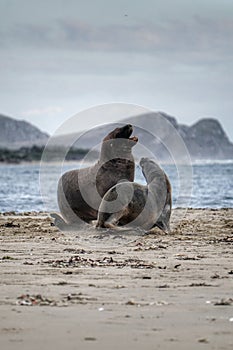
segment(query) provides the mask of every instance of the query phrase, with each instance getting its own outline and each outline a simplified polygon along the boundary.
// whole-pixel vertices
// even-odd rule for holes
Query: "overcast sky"
[[[233,141],[233,0],[225,0],[80,0],[0,0],[0,75],[1,79],[0,98],[0,113],[29,121],[51,133],[66,119],[83,109],[99,104],[114,102],[124,102],[142,105],[155,110],[160,110],[177,117],[178,121],[189,125],[204,117],[214,117],[219,119],[228,135]],[[85,121],[80,121],[80,129],[85,128]]]

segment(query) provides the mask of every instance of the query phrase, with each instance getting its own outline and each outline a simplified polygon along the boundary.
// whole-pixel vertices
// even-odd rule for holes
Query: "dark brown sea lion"
[[[103,139],[99,161],[95,165],[86,168],[69,171],[64,174],[59,180],[57,194],[59,208],[62,216],[55,214],[51,214],[55,219],[55,225],[62,229],[70,229],[83,221],[87,223],[97,219],[98,211],[99,206],[104,195],[110,188],[123,179],[130,181],[134,181],[135,165],[132,153],[132,148],[138,141],[137,137],[130,137],[134,128],[129,124],[115,129],[111,132]]]
[[[127,182],[118,183],[110,189],[108,191],[104,196],[99,208],[98,219],[96,227],[109,228],[117,228],[117,226],[132,227],[139,227],[143,229],[152,231],[155,226],[157,226],[165,232],[170,232],[170,220],[172,204],[171,186],[168,178],[164,171],[153,161],[147,158],[141,158],[140,165],[147,182],[147,186],[144,186],[137,183]]]

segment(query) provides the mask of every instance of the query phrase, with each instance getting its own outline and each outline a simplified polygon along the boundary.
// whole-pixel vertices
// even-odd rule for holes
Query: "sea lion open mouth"
[[[122,138],[130,140],[128,141],[138,142],[138,137],[134,136],[131,137],[133,130],[133,126],[131,124],[127,124],[125,127],[121,128],[119,134],[118,133],[117,138]]]
[[[135,143],[138,142],[138,137],[136,136],[132,136],[134,137],[129,138],[129,140],[135,142]]]
[[[119,128],[121,127],[115,129],[106,136],[103,141],[108,141],[114,139],[123,139],[127,140],[132,141],[132,144],[134,144],[138,142],[138,137],[134,136],[131,137],[131,136],[133,132],[133,126],[130,124],[128,124],[123,127]]]
[[[125,125],[124,127],[118,128],[115,129],[116,134],[115,137],[118,138],[122,138],[129,139],[132,134],[133,130],[133,126],[130,124]]]
[[[135,146],[135,145],[138,141],[138,137],[136,136],[131,136],[133,132],[133,126],[130,124],[129,124],[122,128],[121,137],[122,139],[123,137],[126,141],[125,143],[123,140],[123,144],[122,146],[128,148],[126,147],[131,147]]]

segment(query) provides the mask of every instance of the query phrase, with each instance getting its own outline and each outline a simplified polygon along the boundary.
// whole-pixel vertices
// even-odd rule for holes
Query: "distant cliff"
[[[41,131],[33,125],[27,122],[22,120],[17,120],[0,114],[0,148],[16,149],[22,147],[42,146],[46,144],[48,140],[49,136],[48,134]]]
[[[141,139],[147,144],[151,141],[154,144],[153,151],[162,158],[167,158],[164,145],[169,145],[171,151],[177,148],[177,139],[171,131],[169,125],[172,125],[177,132],[182,138],[191,156],[192,160],[203,159],[218,160],[229,159],[233,159],[233,143],[230,142],[220,123],[217,119],[209,118],[200,119],[200,120],[191,126],[179,124],[176,119],[162,112],[157,112],[153,113],[149,113],[144,115],[126,119],[125,121],[140,126],[143,128],[138,130],[139,135],[141,135]],[[152,139],[143,131],[145,127],[153,134],[159,137],[160,141]],[[167,120],[169,124],[163,123],[163,119]]]
[[[135,126],[133,134],[139,137],[139,143],[145,148],[137,146],[135,153],[139,156],[143,156],[145,149],[149,149],[159,160],[171,160],[170,154],[176,152],[178,159],[183,157],[183,149],[177,141],[177,138],[182,139],[191,157],[193,161],[207,159],[214,160],[233,159],[233,145],[229,140],[221,125],[217,119],[200,119],[198,122],[191,126],[184,125],[177,122],[176,118],[170,116],[162,112],[154,112],[125,119],[120,121],[122,124],[129,123]],[[105,125],[85,133],[83,137],[81,133],[59,136],[54,141],[54,145],[68,145],[71,139],[78,139],[74,147],[81,148],[91,148],[100,143],[103,138],[114,126]]]
[[[186,132],[183,136],[186,145],[190,153],[193,158],[204,159],[233,159],[233,144],[229,140],[221,125],[218,120],[214,119],[202,119],[190,127],[186,129]]]
[[[176,119],[162,112],[154,112],[125,119],[120,121],[120,125],[127,123],[134,125],[134,135],[139,136],[139,141],[136,154],[138,157],[144,155],[144,151],[147,147],[159,160],[171,160],[170,153],[176,151],[178,158],[182,158],[182,148],[177,141],[177,135],[181,136],[182,142],[187,148],[193,161],[201,159],[220,160],[229,159],[233,159],[233,143],[231,143],[218,120],[209,118],[207,119],[201,119],[192,126],[183,125],[178,123]],[[44,146],[47,142],[49,135],[41,131],[37,128],[29,123],[0,115],[0,149],[19,149],[23,147]],[[78,141],[74,144],[74,148],[87,150],[99,144],[105,135],[116,126],[108,125],[104,125],[96,129],[86,132],[84,137],[81,132],[70,135],[64,135],[53,138],[53,147],[63,147],[69,144],[71,139]],[[170,131],[175,129],[175,133]],[[145,146],[140,148],[140,144]]]

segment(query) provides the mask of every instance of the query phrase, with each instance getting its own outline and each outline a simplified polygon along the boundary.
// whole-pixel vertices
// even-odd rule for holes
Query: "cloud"
[[[150,54],[158,54],[162,52],[170,53],[177,52],[183,53],[188,52],[196,53],[213,51],[228,54],[232,54],[233,27],[233,20],[221,18],[222,19],[212,19],[197,16],[186,19],[182,18],[179,20],[155,20],[155,22],[135,24],[113,25],[98,25],[68,18],[64,19],[56,20],[49,24],[44,25],[40,24],[20,24],[10,29],[5,34],[5,45],[11,46],[32,47],[39,50],[48,49],[86,51],[140,52]]]

